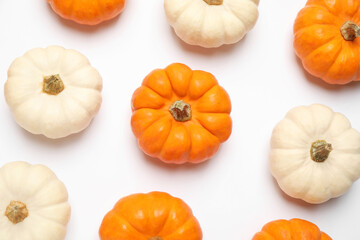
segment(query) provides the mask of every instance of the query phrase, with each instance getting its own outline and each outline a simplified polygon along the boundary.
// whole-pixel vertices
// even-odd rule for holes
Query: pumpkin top
[[[278,220],[267,223],[262,229],[262,230],[255,235],[252,240],[285,240],[300,239],[313,240],[332,240],[328,235],[320,231],[318,227],[314,224],[305,220],[299,219],[292,219],[290,220]]]
[[[183,64],[175,63],[163,69],[158,69],[151,72],[144,80],[141,86],[134,93],[131,101],[133,113],[131,124],[134,134],[139,140],[139,144],[145,153],[153,157],[160,158],[163,162],[180,164],[188,162],[197,163],[204,161],[208,159],[215,154],[221,143],[227,140],[231,134],[232,122],[230,117],[231,107],[231,102],[229,97],[225,90],[220,86],[214,76],[207,72],[196,70],[192,70]]]
[[[272,173],[282,190],[292,197],[301,199],[309,203],[318,204],[343,194],[350,188],[352,183],[360,177],[360,133],[351,127],[351,123],[343,114],[335,112],[326,106],[319,104],[314,104],[309,106],[299,106],[291,109],[281,121],[274,128],[271,139],[270,164],[270,168]]]
[[[305,69],[311,74],[331,84],[346,84],[353,81],[360,81],[360,76],[359,72],[360,44],[360,17],[360,6],[359,1],[335,0],[328,1],[320,0],[308,0],[307,4],[298,14],[294,24],[294,48],[297,55],[302,61]]]
[[[193,215],[191,210],[185,202],[166,193],[160,192],[153,192],[145,194],[134,194],[123,198],[119,200],[111,211],[107,213],[102,222],[99,232],[101,240],[120,239],[139,239],[154,240],[175,239],[198,240],[202,240],[202,232],[199,223]]]

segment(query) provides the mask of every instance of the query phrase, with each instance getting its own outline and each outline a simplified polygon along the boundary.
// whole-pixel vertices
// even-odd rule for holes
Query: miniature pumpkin
[[[118,201],[111,211],[107,213],[102,222],[99,232],[100,240],[180,240],[202,240],[202,232],[199,224],[188,205],[180,199],[163,192],[152,192],[147,194],[135,194],[125,197]]]
[[[42,240],[64,240],[66,233],[66,226],[70,217],[70,207],[68,203],[68,194],[64,185],[55,175],[51,170],[42,165],[33,165],[23,162],[13,162],[7,164],[0,168],[0,239],[17,240],[31,239]]]
[[[8,71],[8,77],[5,87],[5,97],[10,109],[14,115],[16,121],[21,127],[34,134],[42,134],[50,138],[61,138],[81,131],[86,128],[97,113],[100,107],[102,100],[101,94],[102,86],[102,80],[97,70],[92,67],[86,57],[74,50],[67,50],[58,46],[52,46],[44,49],[40,48],[33,49],[29,51],[23,56],[16,59],[11,65]]]
[[[207,48],[211,48],[218,47],[224,44],[232,44],[241,40],[254,26],[258,17],[258,8],[259,0],[172,0],[165,0],[164,6],[168,22],[172,26],[179,37],[188,44],[201,46]]]
[[[284,119],[279,122],[273,131],[271,141],[270,164],[271,171],[283,191],[292,197],[302,199],[307,202],[318,204],[343,194],[349,189],[353,182],[359,178],[360,174],[360,134],[356,130],[352,128],[350,122],[344,115],[334,112],[329,108],[323,105],[317,104],[309,106],[302,106],[294,108],[288,112]]]
[[[114,18],[122,12],[125,6],[126,0],[70,0],[47,0],[47,1],[55,12],[63,18],[71,20],[81,24],[90,25],[95,25],[107,20]]]
[[[300,219],[292,219],[290,220],[278,220],[267,223],[262,229],[262,230],[255,235],[252,240],[309,240],[333,240],[327,234],[320,231],[318,227],[314,224],[310,222]]]
[[[221,143],[227,140],[231,134],[232,122],[230,116],[231,108],[231,104],[229,96],[223,88],[219,86],[217,81],[213,75],[204,71],[192,70],[188,67],[182,64],[177,63],[169,66],[165,69],[159,69],[152,72],[144,79],[142,86],[135,91],[132,98],[132,107],[133,113],[131,121],[132,130],[138,141],[140,147],[146,154],[168,163],[172,163],[181,164],[186,162],[197,163],[207,160],[216,153]]]
[[[305,69],[311,74],[331,84],[345,84],[354,81],[360,81],[360,65],[359,61],[360,57],[360,25],[360,1],[336,0],[309,0],[304,8],[299,12],[294,25],[294,47],[297,55],[301,59]]]

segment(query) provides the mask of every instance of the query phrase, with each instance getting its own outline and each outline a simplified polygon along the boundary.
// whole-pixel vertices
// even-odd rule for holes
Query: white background
[[[55,44],[81,51],[101,73],[104,83],[102,108],[90,127],[82,133],[59,140],[52,140],[30,134],[20,128],[13,119],[3,97],[0,98],[0,165],[13,161],[25,161],[44,164],[52,169],[67,187],[73,212],[68,227],[67,240],[81,239],[98,240],[98,229],[103,217],[121,197],[137,192],[164,191],[181,198],[190,205],[202,228],[205,240],[234,239],[250,239],[266,222],[281,218],[289,219],[296,217],[312,221],[336,240],[360,239],[358,216],[360,212],[360,182],[355,183],[348,193],[339,198],[320,205],[311,205],[288,197],[283,194],[270,174],[268,163],[269,141],[273,127],[293,106],[323,103],[347,116],[355,128],[360,130],[360,85],[356,83],[341,87],[327,85],[305,73],[292,48],[292,26],[297,13],[305,4],[305,0],[291,0],[261,1],[259,8],[260,17],[254,29],[238,44],[211,50],[188,46],[179,40],[167,23],[163,8],[163,0],[129,0],[124,12],[118,18],[95,27],[81,26],[59,18],[49,7],[45,0],[0,0],[0,68],[1,94],[7,77],[7,68],[14,59],[34,47],[44,47]],[[140,86],[142,80],[152,69],[165,67],[174,62],[182,62],[194,69],[206,70],[214,74],[220,83],[229,93],[233,106],[233,133],[214,158],[201,165],[172,166],[147,158],[139,149],[130,127],[130,101],[133,91]]]

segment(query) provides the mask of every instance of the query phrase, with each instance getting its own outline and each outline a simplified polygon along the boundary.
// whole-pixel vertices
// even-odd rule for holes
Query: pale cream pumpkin
[[[5,98],[14,116],[17,123],[26,130],[34,134],[42,134],[50,138],[61,138],[81,131],[87,127],[100,108],[102,100],[101,94],[102,86],[102,79],[97,70],[91,66],[88,60],[85,56],[74,50],[68,50],[58,46],[51,46],[44,49],[40,48],[33,49],[29,51],[22,56],[14,60],[8,71],[8,77],[5,87]]]
[[[271,171],[276,180],[283,191],[292,197],[301,199],[307,202],[317,204],[339,196],[343,194],[349,189],[353,182],[359,178],[360,174],[360,136],[359,132],[352,128],[348,119],[340,113],[333,112],[330,108],[319,104],[315,104],[310,106],[302,106],[294,108],[288,112],[285,118],[277,124],[273,131],[271,141],[270,164]]]
[[[177,35],[185,42],[192,45],[197,45],[208,48],[218,47],[224,44],[232,44],[241,40],[254,26],[258,18],[258,8],[259,0],[165,0],[164,6],[168,22],[174,29]]]
[[[66,233],[66,227],[70,217],[70,206],[68,202],[68,194],[64,185],[49,168],[42,165],[31,165],[25,162],[13,162],[7,164],[0,168],[0,239],[5,240],[64,240]]]

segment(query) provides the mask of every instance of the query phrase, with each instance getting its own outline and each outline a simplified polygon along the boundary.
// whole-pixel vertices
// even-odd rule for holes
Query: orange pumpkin
[[[132,130],[138,141],[140,148],[149,156],[158,158],[167,163],[181,164],[186,162],[197,163],[207,160],[216,153],[221,143],[227,140],[231,134],[232,126],[232,121],[230,117],[231,108],[231,104],[229,96],[223,88],[219,86],[217,81],[213,75],[207,72],[196,70],[192,70],[185,65],[177,63],[171,65],[164,69],[153,70],[144,80],[141,87],[134,92],[132,99],[132,107],[133,113],[131,121]]]
[[[304,220],[298,219],[292,219],[290,220],[278,220],[267,223],[262,229],[262,230],[255,235],[251,240],[332,240],[328,235],[320,231],[318,227],[314,224],[310,222]]]
[[[202,240],[202,232],[199,224],[188,205],[178,198],[173,197],[166,193],[158,192],[152,192],[147,194],[135,194],[126,197],[117,202],[115,206],[103,219],[99,232],[100,240],[188,240]]]
[[[47,1],[55,12],[62,17],[66,19],[72,20],[78,23],[88,25],[95,25],[107,20],[111,19],[115,17],[122,12],[123,8],[124,10],[126,0],[47,0]]]
[[[308,0],[306,6],[299,12],[294,25],[294,47],[297,55],[301,59],[305,69],[311,74],[331,84],[345,84],[354,81],[360,81],[360,26],[360,1],[352,0]]]

